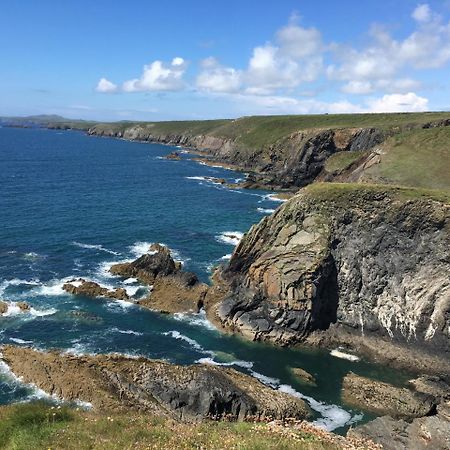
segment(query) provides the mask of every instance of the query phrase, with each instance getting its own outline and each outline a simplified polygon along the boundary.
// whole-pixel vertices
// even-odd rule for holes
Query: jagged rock
[[[20,301],[16,304],[22,312],[29,311],[30,309],[30,305],[28,303],[21,301]]]
[[[289,369],[291,370],[291,371],[299,381],[305,383],[315,385],[316,383],[315,377],[305,370],[301,368],[295,367],[293,367]]]
[[[346,437],[364,439],[369,439],[378,444],[382,444],[384,450],[448,450],[450,447],[450,404],[447,402],[437,406],[437,412],[435,415],[414,419],[411,424],[403,420],[396,420],[388,416],[379,417],[372,421],[349,430]]]
[[[150,247],[151,251],[156,253],[147,253],[130,263],[122,263],[111,266],[110,272],[115,275],[119,275],[126,278],[136,278],[146,284],[152,284],[158,275],[165,276],[172,274],[179,270],[168,249],[160,244],[155,244],[154,246]]]
[[[196,420],[209,417],[216,418],[228,416],[240,420],[252,417],[267,418],[306,418],[309,414],[309,409],[303,401],[265,386],[254,378],[229,368],[206,365],[178,366],[166,362],[141,358],[130,358],[118,355],[75,356],[53,351],[45,353],[22,347],[6,346],[1,349],[3,358],[14,373],[26,382],[33,383],[43,390],[66,400],[80,400],[92,403],[94,408],[101,411],[137,409],[187,420]]]
[[[113,290],[108,289],[99,285],[97,282],[87,281],[83,279],[74,280],[63,285],[63,290],[70,293],[74,295],[80,295],[88,297],[104,297],[113,298],[119,300],[128,300],[129,296],[124,288],[117,288]]]
[[[200,283],[196,275],[190,272],[177,272],[175,274],[163,277],[157,277],[153,284],[153,288],[150,295],[146,298],[138,301],[138,304],[154,310],[167,313],[184,312],[192,312],[197,313],[202,308],[208,287],[204,283]]]
[[[6,302],[2,301],[0,301],[0,315],[6,313],[8,309],[8,304]]]
[[[165,156],[165,159],[172,160],[181,160],[181,157],[179,153],[177,152],[172,152]]]
[[[344,377],[341,396],[343,401],[352,406],[372,411],[378,414],[387,414],[395,418],[410,419],[425,416],[432,412],[436,406],[436,400],[433,396],[426,394],[412,391],[408,389],[394,386],[390,384],[363,377],[350,372]]]
[[[250,229],[238,245],[222,275],[230,287],[228,295],[207,313],[227,328],[237,331],[254,340],[267,340],[284,345],[306,340],[327,345],[346,345],[361,342],[369,344],[358,348],[358,354],[370,346],[373,352],[370,356],[409,366],[413,362],[417,370],[449,372],[450,368],[450,294],[450,208],[441,198],[425,191],[393,187],[316,183],[303,189],[294,197]],[[333,336],[332,342],[325,339]]]

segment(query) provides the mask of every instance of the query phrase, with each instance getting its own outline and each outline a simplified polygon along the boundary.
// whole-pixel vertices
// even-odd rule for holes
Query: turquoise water
[[[162,315],[126,303],[70,296],[61,289],[64,280],[76,277],[89,278],[109,287],[124,287],[137,298],[145,294],[145,288],[108,275],[107,269],[112,263],[133,259],[144,253],[153,241],[168,245],[185,266],[207,281],[212,267],[224,262],[234,248],[222,234],[227,232],[242,233],[279,205],[264,191],[231,190],[204,180],[205,176],[220,177],[232,181],[243,177],[240,173],[198,164],[185,152],[181,161],[171,161],[160,158],[175,149],[166,146],[87,136],[80,132],[27,129],[0,128],[0,298],[13,303],[25,299],[32,307],[31,313],[20,313],[12,306],[9,315],[0,317],[0,343],[27,345],[40,349],[59,348],[76,353],[117,352],[163,359],[180,364],[203,362],[229,365],[257,377],[266,384],[306,399],[315,412],[317,423],[342,433],[350,424],[373,418],[369,414],[343,406],[340,400],[341,379],[349,370],[382,379],[399,382],[405,379],[405,374],[361,361],[353,362],[333,357],[327,351],[304,349],[282,349],[246,341],[219,333],[200,315]],[[41,392],[14,379],[4,364],[0,368],[0,404],[42,396]],[[292,377],[288,367],[302,367],[316,377],[317,387],[303,385]],[[88,319],[74,316],[74,310],[88,313]]]

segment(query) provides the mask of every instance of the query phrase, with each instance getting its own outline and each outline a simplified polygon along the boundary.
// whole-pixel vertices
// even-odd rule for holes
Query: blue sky
[[[130,0],[126,2],[97,0],[91,1],[3,0],[0,11],[0,115],[59,114],[69,117],[104,120],[154,120],[232,117],[255,114],[315,113],[450,110],[450,1],[373,0],[276,0],[229,0],[221,2],[199,0],[162,2]]]

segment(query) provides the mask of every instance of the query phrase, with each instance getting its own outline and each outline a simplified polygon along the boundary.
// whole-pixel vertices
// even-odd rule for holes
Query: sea
[[[0,317],[0,344],[11,344],[44,350],[57,348],[72,354],[117,353],[161,359],[178,364],[210,364],[234,368],[258,379],[266,385],[305,400],[314,412],[313,423],[328,430],[343,433],[351,426],[373,419],[375,415],[345,405],[341,399],[342,378],[350,371],[403,386],[410,374],[365,361],[341,351],[305,348],[280,348],[221,333],[206,319],[205,314],[160,314],[127,302],[72,296],[61,289],[65,281],[81,277],[110,288],[123,287],[137,300],[149,292],[134,279],[125,280],[111,275],[107,269],[114,263],[133,260],[147,252],[150,245],[156,242],[167,245],[186,270],[195,272],[207,283],[214,267],[226,263],[243,233],[282,204],[270,192],[229,188],[211,181],[210,176],[236,183],[245,177],[244,173],[201,164],[183,148],[90,136],[82,132],[2,127],[0,131],[0,298],[10,304],[8,312]],[[35,386],[23,384],[0,358],[0,404],[28,401],[39,398],[57,402]],[[315,377],[316,385],[303,384],[290,372],[293,367],[303,368]],[[181,153],[181,161],[169,160],[163,157],[174,150]],[[32,308],[22,313],[16,304],[20,301],[27,301]]]

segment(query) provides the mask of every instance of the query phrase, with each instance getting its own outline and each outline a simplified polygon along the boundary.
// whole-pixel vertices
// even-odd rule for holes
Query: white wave
[[[222,260],[230,260],[232,256],[232,254],[228,254],[223,256],[219,259]]]
[[[58,310],[54,308],[50,308],[45,310],[37,310],[32,307],[31,309],[30,307],[30,314],[33,316],[37,317],[41,317],[55,314],[57,311]]]
[[[204,357],[206,358],[201,358],[195,361],[197,363],[203,364],[207,364],[219,366],[238,366],[244,368],[251,369],[253,366],[253,362],[245,361],[238,360],[229,362],[218,362],[213,359],[213,357]]]
[[[123,284],[129,285],[127,284],[133,284],[138,282],[139,281],[135,278],[129,278],[125,280],[124,279]]]
[[[63,353],[75,355],[79,356],[77,355],[95,354],[88,351],[87,348],[86,344],[81,343],[78,338],[70,342],[73,344],[72,347],[69,348]]]
[[[127,286],[125,289],[129,297],[131,297],[135,296],[137,292],[141,289],[141,286]]]
[[[277,210],[273,209],[268,209],[259,207],[257,208],[258,212],[265,214],[271,214],[275,212]]]
[[[243,236],[243,232],[233,231],[227,231],[222,233],[218,236],[216,236],[216,239],[220,242],[235,246],[238,245]]]
[[[250,370],[251,375],[259,380],[264,384],[270,386],[270,387],[275,388],[280,384],[280,380],[279,379],[267,376],[260,373],[252,370],[251,372]]]
[[[283,203],[289,200],[285,199],[284,199],[276,197],[277,194],[271,193],[273,194],[266,194],[261,196],[260,194],[255,194],[261,197],[261,200],[257,203],[261,203],[264,201],[272,201],[282,203]]]
[[[128,334],[132,335],[141,336],[143,335],[143,333],[132,330],[123,330],[116,327],[112,328],[112,331],[123,334]]]
[[[356,419],[349,412],[334,404],[328,404],[318,401],[313,398],[300,393],[288,385],[280,385],[278,388],[279,391],[283,392],[306,401],[312,409],[320,413],[322,417],[314,421],[313,424],[328,431],[332,431],[338,428],[345,426],[351,422],[354,423]]]
[[[170,336],[175,339],[182,340],[186,342],[195,349],[200,351],[204,351],[203,347],[196,341],[195,340],[188,337],[175,330],[172,330],[167,332],[161,333],[166,336]]]
[[[111,250],[106,248],[99,244],[88,244],[75,241],[73,241],[72,244],[81,248],[88,249],[92,249],[101,251],[118,256],[120,253]]]
[[[29,340],[24,340],[20,338],[9,338],[9,340],[18,344],[31,344],[34,342]]]
[[[93,407],[92,403],[85,401],[81,401],[83,400],[76,399],[74,402],[75,405],[80,408],[87,411],[88,411],[94,408]]]
[[[339,349],[334,349],[329,353],[333,356],[341,359],[345,359],[354,362],[359,361],[360,359],[358,356],[344,352]]]
[[[37,259],[40,259],[41,257],[42,256],[35,252],[27,252],[29,253],[25,253],[23,257],[25,258],[23,259],[31,260],[33,261]]]
[[[119,310],[127,309],[135,306],[134,302],[122,300],[115,300],[113,301],[108,301],[106,304],[107,307],[113,311],[116,312]]]
[[[140,241],[136,241],[133,245],[129,247],[131,253],[137,258],[141,257],[145,254],[153,254],[157,252],[153,251],[148,250],[152,244],[152,242]]]
[[[201,181],[207,181],[208,179],[208,177],[202,176],[189,176],[185,177],[185,179]]]
[[[7,302],[7,311],[1,316],[6,317],[13,317],[18,315],[29,316],[40,317],[44,316],[51,315],[57,312],[56,308],[52,308],[44,310],[38,310],[33,307],[25,310],[21,309],[16,302]]]
[[[203,327],[212,330],[217,331],[216,327],[208,320],[206,316],[206,312],[202,309],[199,313],[175,313],[172,317],[176,320],[187,322],[191,325]]]
[[[40,285],[40,281],[36,279],[30,280],[26,280],[15,278],[9,280],[5,280],[0,283],[0,295],[3,295],[6,290],[11,286],[19,286],[23,285],[36,286]]]

